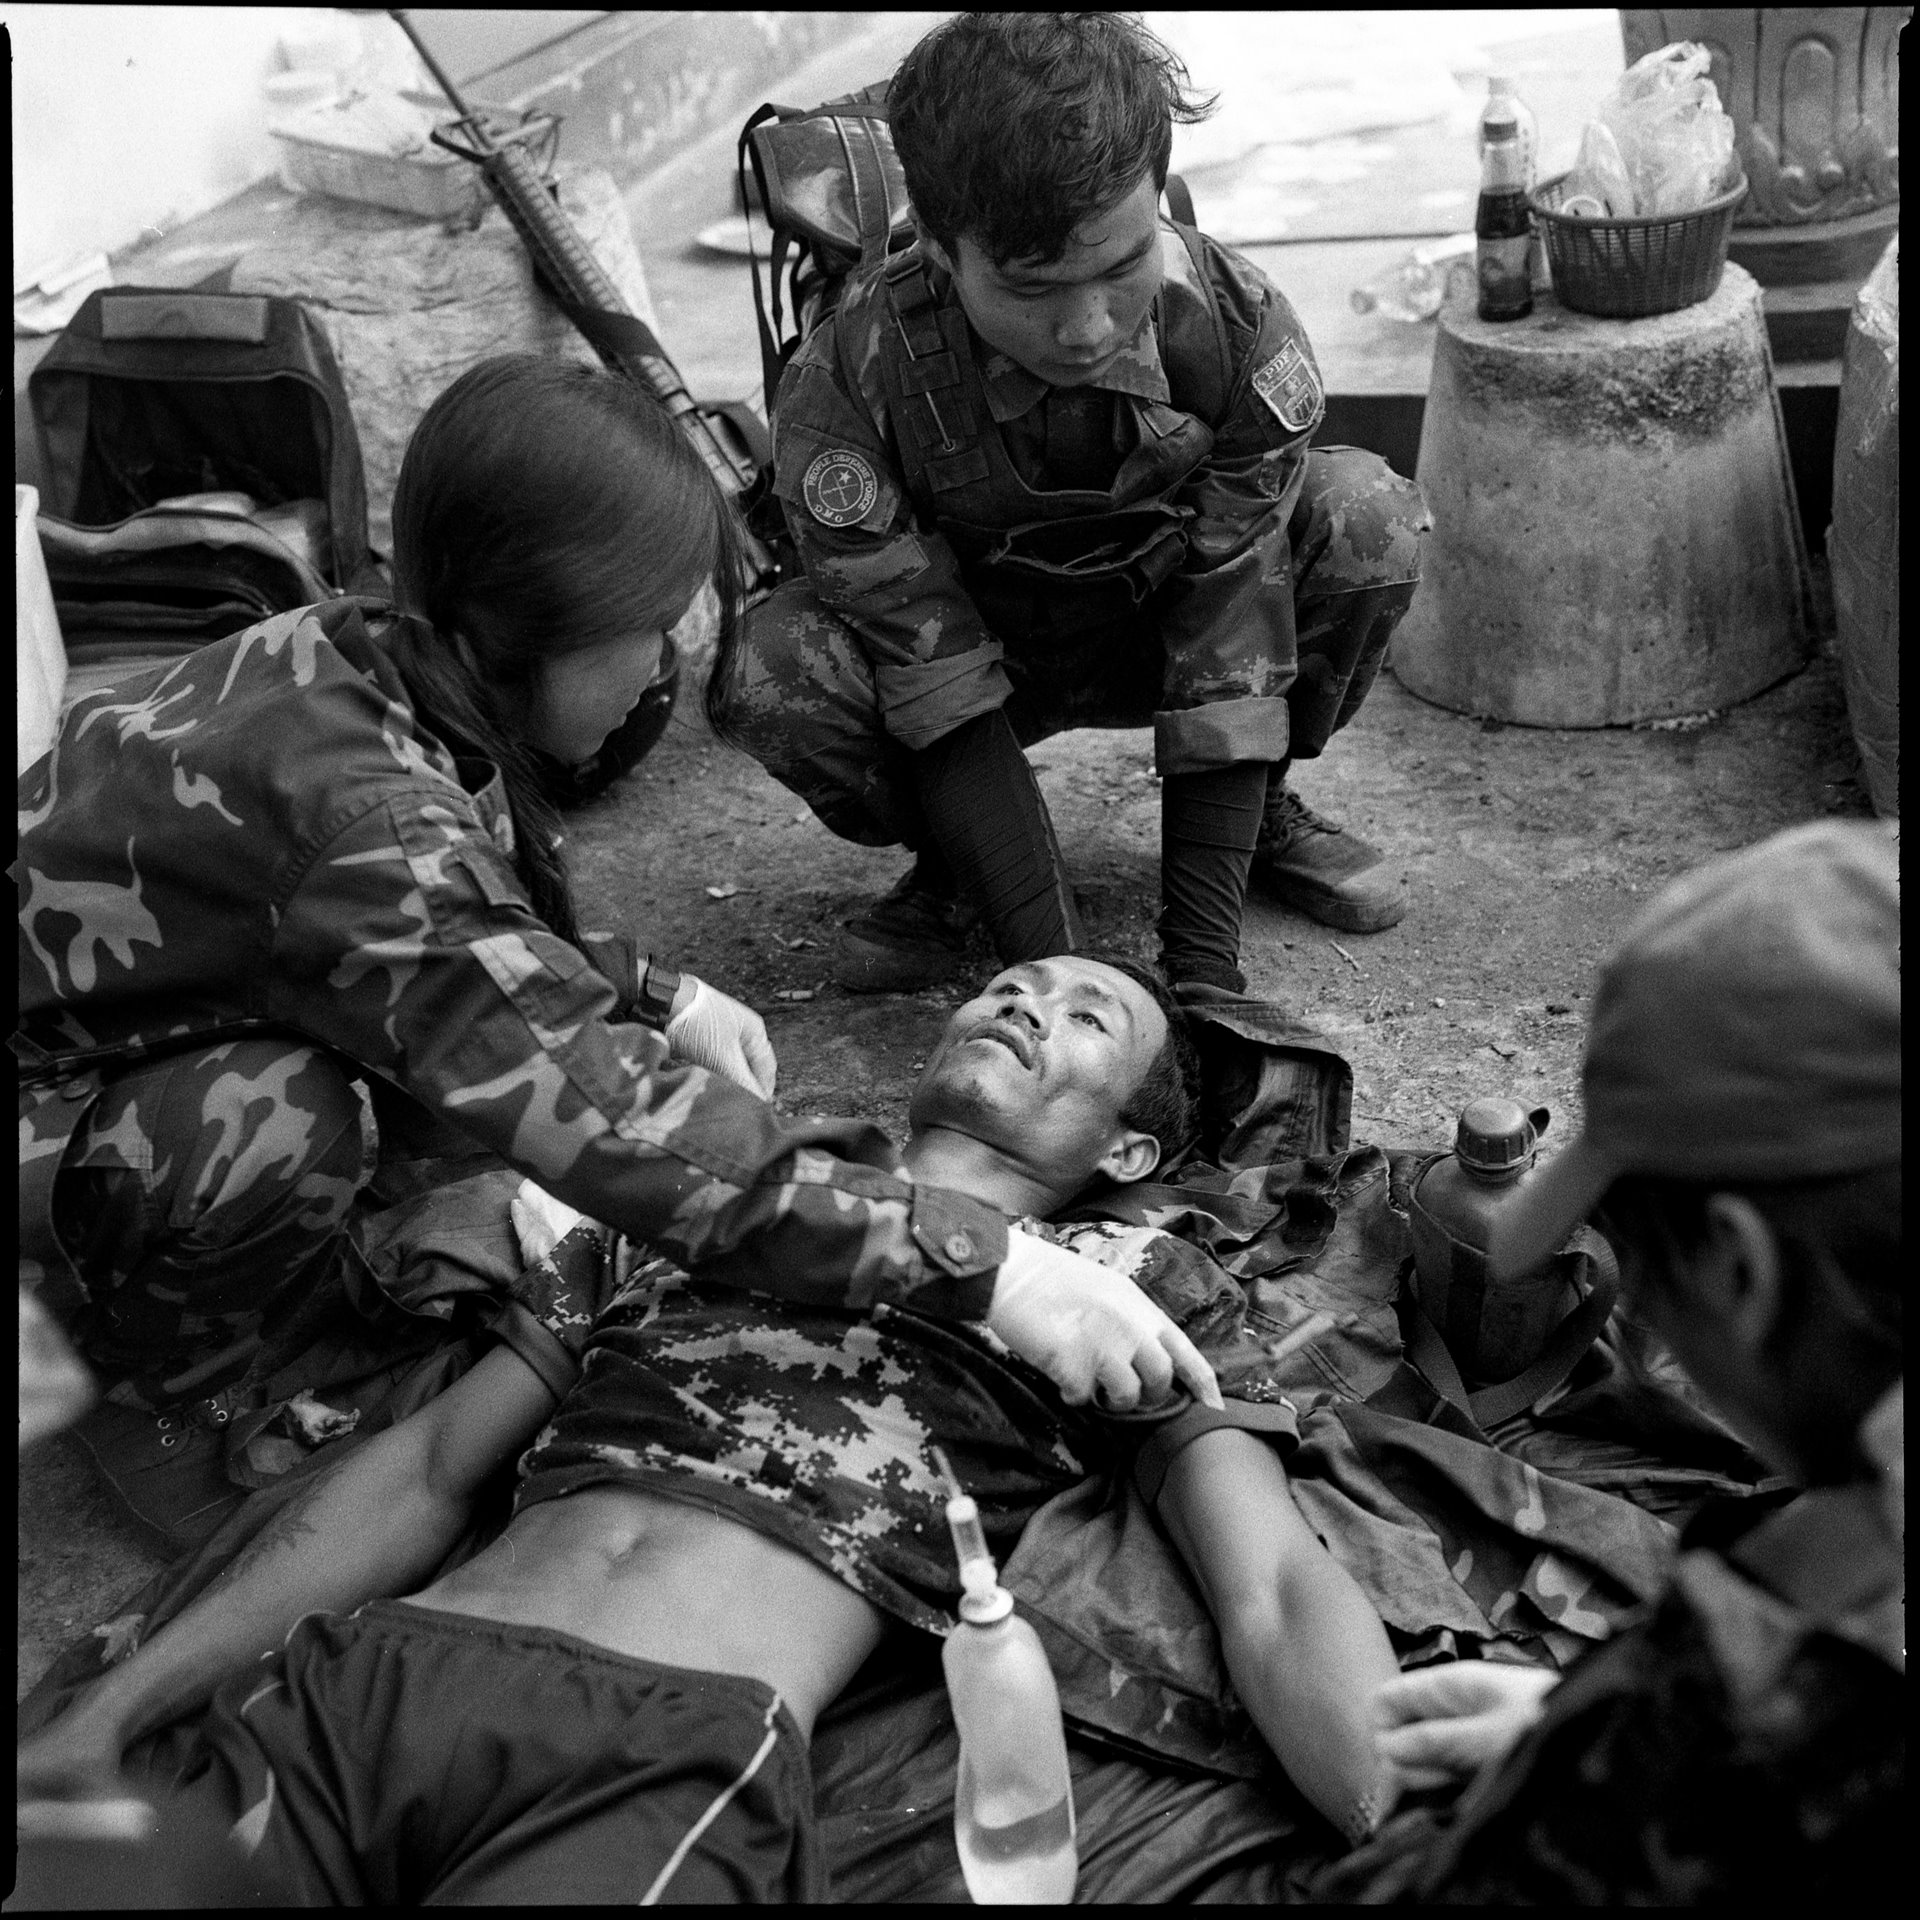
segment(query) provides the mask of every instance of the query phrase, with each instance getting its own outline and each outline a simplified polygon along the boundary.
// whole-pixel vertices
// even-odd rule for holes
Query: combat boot
[[[1363,838],[1317,815],[1282,781],[1276,781],[1269,793],[1250,872],[1250,882],[1259,891],[1335,929],[1357,933],[1377,932],[1397,923],[1405,914],[1404,880],[1396,865]]]
[[[232,1412],[221,1396],[158,1413],[103,1400],[70,1430],[123,1511],[167,1552],[176,1554],[203,1542],[247,1496],[247,1489],[233,1484],[226,1471],[225,1429]]]
[[[964,970],[968,935],[978,916],[967,904],[935,884],[925,862],[916,860],[915,866],[883,897],[845,923],[832,951],[831,974],[841,987],[857,993],[911,992],[953,980]]]

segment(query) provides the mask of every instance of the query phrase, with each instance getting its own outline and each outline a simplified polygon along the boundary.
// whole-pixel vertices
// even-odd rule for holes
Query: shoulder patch
[[[802,483],[803,502],[816,520],[832,528],[846,527],[862,520],[873,510],[879,494],[879,480],[869,459],[853,449],[831,448],[818,454],[806,468]]]
[[[1316,370],[1297,342],[1289,341],[1278,354],[1257,369],[1251,378],[1252,389],[1284,427],[1292,432],[1304,431],[1313,425],[1323,410],[1324,390]]]

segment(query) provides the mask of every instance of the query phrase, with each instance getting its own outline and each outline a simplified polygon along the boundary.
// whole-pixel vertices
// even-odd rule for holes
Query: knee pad
[[[1363,449],[1339,447],[1312,450],[1314,487],[1308,505],[1319,541],[1308,538],[1321,552],[1315,583],[1319,590],[1336,592],[1410,584],[1418,579],[1422,542],[1433,521],[1419,483],[1395,472],[1382,458]]]

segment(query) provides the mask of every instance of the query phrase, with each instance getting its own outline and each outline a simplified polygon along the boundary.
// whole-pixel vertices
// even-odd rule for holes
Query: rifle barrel
[[[473,117],[454,85],[419,35],[405,9],[389,9],[390,16],[399,26],[425,65],[430,75],[460,119],[471,122]],[[490,144],[482,133],[483,144]]]
[[[498,143],[470,108],[419,35],[404,8],[388,9],[474,141],[488,187],[522,239],[539,273],[553,290],[578,306],[631,316],[633,311],[595,256],[555,205],[529,156],[519,146]],[[676,369],[661,355],[637,352],[615,353],[590,338],[590,343],[610,369],[638,380],[680,425],[715,478],[730,497],[743,491],[746,483],[686,389]]]

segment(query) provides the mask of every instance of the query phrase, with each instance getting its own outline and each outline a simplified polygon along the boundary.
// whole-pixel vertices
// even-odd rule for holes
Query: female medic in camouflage
[[[348,599],[288,613],[74,701],[51,751],[20,779],[20,1073],[23,1272],[111,1392],[82,1434],[134,1512],[175,1542],[203,1532],[226,1483],[178,1471],[227,1423],[249,1424],[358,1283],[348,1231],[396,1159],[506,1163],[593,1216],[737,1283],[838,1305],[904,1297],[933,1312],[1001,1315],[1007,1289],[1096,1287],[1103,1302],[1044,1364],[1085,1398],[1097,1376],[1123,1395],[1167,1379],[1160,1324],[1091,1267],[1018,1239],[991,1208],[911,1182],[877,1129],[850,1123],[788,1124],[769,1108],[775,1064],[758,1016],[707,986],[576,927],[534,752],[573,764],[591,756],[654,679],[666,630],[711,581],[728,620],[735,523],[699,461],[653,402],[599,369],[508,357],[472,368],[430,407],[407,450],[394,501],[396,608]],[[498,1326],[534,1365],[564,1371],[574,1327],[551,1305]]]

